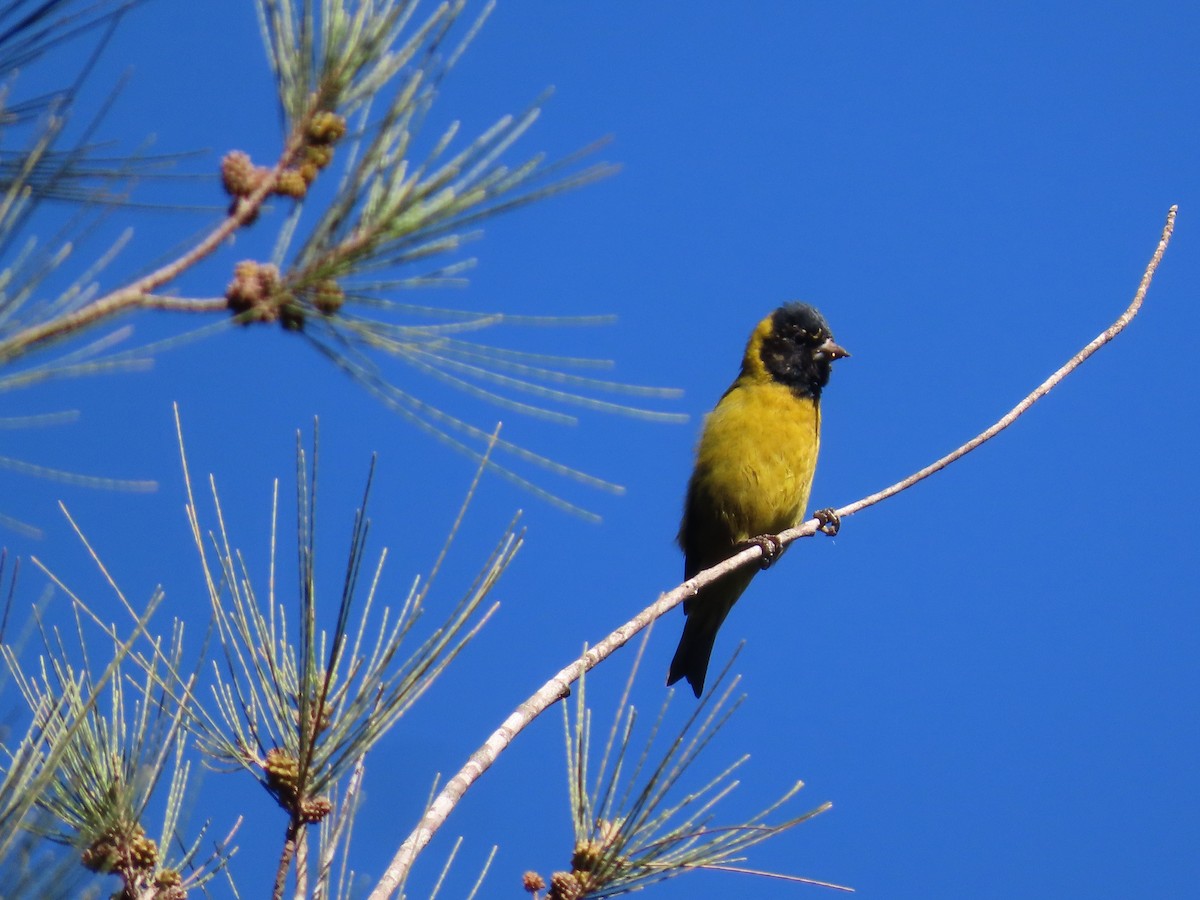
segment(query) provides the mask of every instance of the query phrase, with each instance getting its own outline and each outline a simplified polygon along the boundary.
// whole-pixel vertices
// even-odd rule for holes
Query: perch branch
[[[736,569],[750,564],[762,555],[762,547],[753,545],[671,590],[559,672],[516,709],[469,759],[460,771],[449,780],[397,852],[371,895],[369,900],[385,900],[400,887],[414,861],[468,789],[527,725],[552,705],[569,695],[571,684],[653,622],[705,586]],[[1005,429],[1091,356],[1125,329],[1140,309],[1173,232],[1177,207],[1171,206],[1161,236],[1130,305],[1112,325],[1084,347],[996,423],[949,454],[891,486],[836,510],[842,519],[904,491],[961,458]],[[815,517],[778,535],[783,544],[815,534],[821,524]]]

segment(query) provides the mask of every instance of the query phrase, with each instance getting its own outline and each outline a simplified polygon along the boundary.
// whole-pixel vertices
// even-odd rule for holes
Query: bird
[[[738,376],[705,419],[688,485],[677,541],[684,554],[685,581],[753,544],[763,547],[762,569],[782,552],[777,534],[804,520],[817,461],[820,437],[820,398],[829,380],[833,361],[851,355],[835,342],[825,318],[811,305],[790,301],[762,319],[749,337]],[[669,669],[668,686],[686,678],[697,698],[701,696],[716,634],[756,571],[745,566],[704,587],[684,601],[685,625]],[[818,513],[827,534],[836,530],[837,522],[831,509]]]

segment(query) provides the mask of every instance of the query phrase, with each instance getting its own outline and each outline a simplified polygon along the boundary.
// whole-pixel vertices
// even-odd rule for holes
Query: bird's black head
[[[803,303],[790,303],[779,308],[762,322],[751,341],[751,349],[757,341],[758,360],[769,377],[792,388],[796,393],[817,399],[830,377],[831,365],[835,359],[849,356],[848,352],[834,342],[828,323],[815,308]]]

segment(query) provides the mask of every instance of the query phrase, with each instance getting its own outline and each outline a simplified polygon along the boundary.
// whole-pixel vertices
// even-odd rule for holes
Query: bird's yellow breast
[[[807,507],[819,448],[820,416],[818,403],[777,382],[744,377],[736,381],[707,419],[697,451],[696,486],[712,506],[712,511],[731,541],[738,542],[762,534],[775,534],[800,522]]]

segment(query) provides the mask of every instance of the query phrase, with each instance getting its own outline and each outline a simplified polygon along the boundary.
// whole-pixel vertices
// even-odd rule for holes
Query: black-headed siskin
[[[739,375],[705,421],[688,487],[678,541],[685,555],[685,579],[728,558],[757,538],[776,535],[804,520],[820,445],[820,396],[829,379],[832,361],[850,355],[835,343],[826,321],[812,306],[790,302],[762,320],[750,336]],[[728,613],[756,572],[749,566],[719,578],[683,603],[687,623],[669,670],[668,685],[685,677],[698,698],[701,694],[716,634]]]

